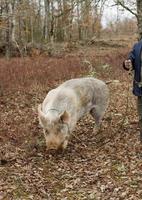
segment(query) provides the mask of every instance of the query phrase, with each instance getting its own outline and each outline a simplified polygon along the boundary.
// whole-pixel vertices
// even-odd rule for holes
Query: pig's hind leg
[[[95,132],[99,132],[101,126],[101,122],[105,112],[106,106],[101,106],[95,105],[90,111],[90,113],[95,120],[95,126],[93,130]]]
[[[100,126],[106,110],[108,105],[109,98],[109,94],[107,86],[106,88],[105,86],[102,90],[102,92],[98,94],[96,93],[94,96],[94,100],[93,105],[90,111],[90,113],[95,120],[96,124],[95,122],[96,126],[94,128],[95,133],[97,130],[97,133],[100,129]]]

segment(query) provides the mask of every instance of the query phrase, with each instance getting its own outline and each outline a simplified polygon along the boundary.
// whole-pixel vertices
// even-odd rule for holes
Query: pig
[[[75,128],[77,121],[79,120],[88,113],[90,113],[94,119],[97,127],[99,127],[106,110],[108,104],[109,92],[106,83],[98,79],[90,77],[86,77],[84,78],[79,78],[68,80],[56,88],[51,90],[47,95],[42,104],[38,105],[38,112],[39,122],[43,130],[46,142],[47,149],[64,149],[67,147],[69,139],[72,133]]]

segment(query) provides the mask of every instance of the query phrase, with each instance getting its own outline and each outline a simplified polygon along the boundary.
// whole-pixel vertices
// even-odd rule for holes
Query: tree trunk
[[[15,40],[15,28],[16,24],[15,15],[15,0],[14,0],[10,2],[9,5],[9,12],[10,18],[9,16],[10,20],[10,29],[11,39],[13,43]]]
[[[10,15],[9,9],[10,11],[9,7],[9,3],[7,2],[6,2],[6,7],[7,21],[6,36],[5,34],[6,44],[6,54],[5,54],[7,59],[9,59],[11,55],[11,33],[10,35],[11,31],[11,23],[9,22],[11,22],[10,18],[9,14]]]
[[[50,1],[48,0],[44,0],[45,15],[44,24],[44,39],[47,40],[45,41],[50,40],[50,20],[51,22],[50,17]]]
[[[142,0],[137,0],[137,17],[138,25],[138,29],[139,39],[142,39]]]
[[[54,20],[55,22],[54,17],[54,9],[53,0],[51,3],[51,23],[50,27],[51,25],[50,30],[50,41],[53,46],[54,40],[54,22],[55,24]]]
[[[78,40],[81,40],[82,39],[81,34],[81,26],[80,13],[80,7],[79,0],[77,0],[77,20],[78,34]]]

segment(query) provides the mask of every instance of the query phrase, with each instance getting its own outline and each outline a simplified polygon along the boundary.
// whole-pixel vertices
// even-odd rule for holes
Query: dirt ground
[[[83,47],[67,53],[50,57],[14,58],[8,61],[3,58],[0,59],[0,156],[0,200],[67,200],[142,200],[142,145],[139,141],[139,136],[138,119],[136,109],[136,99],[132,94],[132,76],[122,70],[122,63],[129,49],[129,43],[124,45],[101,46],[97,47],[93,46]],[[103,120],[101,129],[98,135],[93,132],[94,120],[88,115],[79,121],[73,133],[67,149],[63,152],[47,151],[43,134],[38,122],[37,111],[37,105],[42,102],[47,92],[65,80],[76,77],[83,77],[85,76],[94,76],[105,81],[114,80],[108,86],[110,90],[110,101],[108,109]],[[92,71],[89,71],[91,66]]]

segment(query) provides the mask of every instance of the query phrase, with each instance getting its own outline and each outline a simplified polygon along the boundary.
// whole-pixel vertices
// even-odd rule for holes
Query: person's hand
[[[129,70],[132,70],[133,66],[132,68],[132,63],[130,59],[124,61],[125,67],[126,68]]]

